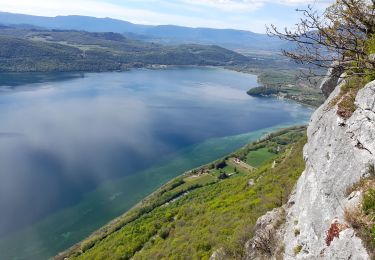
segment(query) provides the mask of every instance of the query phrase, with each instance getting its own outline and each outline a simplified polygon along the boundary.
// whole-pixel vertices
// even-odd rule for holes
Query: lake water
[[[295,103],[273,99],[261,99],[248,96],[246,90],[257,85],[256,76],[212,68],[172,68],[163,70],[135,70],[117,73],[57,74],[0,74],[0,187],[0,259],[45,259],[77,242],[108,221],[124,212],[166,181],[193,167],[201,165],[226,154],[261,136],[265,133],[285,126],[307,123],[312,110]]]

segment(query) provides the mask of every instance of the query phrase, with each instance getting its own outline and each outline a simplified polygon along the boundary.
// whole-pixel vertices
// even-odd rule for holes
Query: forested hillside
[[[165,65],[200,65],[223,66],[244,64],[250,60],[241,54],[216,46],[210,46],[191,44],[172,46],[166,46],[129,39],[120,34],[112,33],[92,33],[80,31],[73,31],[43,30],[7,27],[3,25],[0,29],[0,71],[5,72],[40,71],[98,71],[121,70],[136,67],[143,67]]]

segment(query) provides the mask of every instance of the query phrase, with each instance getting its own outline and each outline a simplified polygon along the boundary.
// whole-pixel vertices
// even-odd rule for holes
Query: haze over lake
[[[22,256],[49,257],[78,241],[103,224],[128,209],[165,181],[189,169],[224,155],[261,136],[264,132],[283,126],[306,123],[312,111],[298,104],[282,100],[253,98],[247,95],[245,90],[258,85],[256,76],[219,69],[207,68],[170,68],[163,70],[135,70],[119,73],[51,74],[5,74],[1,76],[0,99],[0,206],[1,210],[0,227],[0,258]]]

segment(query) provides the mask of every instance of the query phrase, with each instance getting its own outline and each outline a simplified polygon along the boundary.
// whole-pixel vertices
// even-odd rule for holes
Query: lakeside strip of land
[[[249,87],[247,94],[254,97],[269,98],[274,98],[291,100],[299,103],[305,105],[315,108],[319,107],[320,105],[324,103],[325,99],[324,95],[318,87],[322,77],[318,76],[306,78],[303,77],[302,72],[307,68],[299,68],[288,65],[288,63],[281,63],[279,68],[275,67],[278,62],[274,62],[268,67],[255,68],[252,66],[230,66],[225,68],[239,72],[254,74],[258,76],[259,87]],[[269,57],[269,61],[274,61],[274,58]],[[323,75],[323,72],[319,73]]]
[[[305,141],[305,127],[294,127],[270,134],[256,142],[250,144],[235,152],[213,162],[189,171],[165,184],[143,200],[122,216],[114,220],[99,230],[95,232],[88,238],[57,256],[56,259],[63,259],[67,257],[90,258],[105,258],[105,251],[110,249],[113,256],[131,257],[138,256],[155,256],[152,249],[154,244],[162,243],[164,247],[166,239],[176,236],[177,229],[180,228],[177,223],[171,224],[183,217],[175,212],[182,208],[181,203],[187,203],[192,206],[189,201],[197,196],[213,192],[211,199],[215,199],[216,193],[218,206],[222,203],[218,198],[224,194],[230,197],[224,189],[229,189],[229,180],[242,183],[237,188],[241,187],[245,188],[244,192],[258,185],[262,185],[262,191],[258,189],[251,191],[253,198],[248,201],[256,200],[253,210],[247,213],[253,214],[251,220],[266,210],[283,203],[297,178],[303,169],[302,148]],[[199,249],[199,254],[194,256],[207,256],[221,244],[218,240],[204,248]],[[272,195],[266,202],[256,199],[265,195],[264,189],[270,191]],[[269,181],[274,178],[281,178],[285,178],[279,183],[271,183],[265,188],[263,181]],[[233,233],[237,232],[239,227],[234,222],[239,218],[235,218],[230,221],[234,226]],[[234,189],[232,194],[244,198],[241,190]],[[170,214],[167,221],[160,221],[165,217],[159,215]],[[238,202],[232,201],[227,207],[232,207]],[[220,186],[220,195],[215,188]],[[224,234],[218,234],[218,238],[222,238]],[[231,212],[237,217],[238,212]],[[271,171],[273,177],[267,176]],[[238,204],[239,209],[245,205]],[[231,234],[226,234],[230,237],[237,235]],[[198,236],[192,239],[197,242]],[[237,243],[234,237],[232,243]],[[278,187],[283,186],[282,192]],[[111,247],[116,245],[117,250]],[[246,224],[240,221],[240,225]],[[173,238],[179,240],[178,236]]]

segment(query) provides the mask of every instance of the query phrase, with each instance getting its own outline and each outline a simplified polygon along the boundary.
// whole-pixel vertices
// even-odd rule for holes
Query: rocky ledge
[[[360,90],[356,98],[357,109],[349,119],[345,120],[337,116],[337,107],[330,102],[340,93],[340,88],[345,84],[344,80],[334,88],[325,85],[325,91],[330,88],[334,89],[325,103],[314,113],[308,128],[308,142],[304,149],[304,156],[306,163],[306,167],[297,184],[295,190],[289,200],[288,204],[284,206],[286,217],[286,221],[275,234],[282,234],[275,249],[282,248],[284,252],[280,258],[280,254],[272,254],[268,256],[254,253],[255,247],[253,242],[258,238],[253,238],[246,247],[248,259],[357,259],[370,259],[370,255],[366,250],[361,240],[345,219],[345,210],[359,205],[362,196],[361,192],[354,192],[348,195],[348,189],[368,174],[368,166],[375,163],[375,81],[371,82]],[[326,84],[331,84],[337,80],[326,81]],[[260,222],[257,226],[263,226]],[[262,217],[258,221],[262,221]]]

